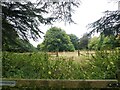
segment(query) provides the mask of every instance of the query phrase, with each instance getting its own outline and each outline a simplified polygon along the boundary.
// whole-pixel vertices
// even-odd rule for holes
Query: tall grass
[[[3,55],[3,78],[19,78],[36,79],[82,79],[83,77],[83,73],[81,73],[81,69],[79,64],[74,62],[73,61],[68,59],[69,60],[65,60],[65,58],[61,57],[55,59],[57,60],[53,60],[49,59],[52,58],[45,53],[32,53],[28,54],[12,53],[4,52]]]
[[[115,74],[117,67],[118,63],[117,63],[120,59],[119,54],[120,56],[120,52],[119,50],[116,50],[112,51],[96,51],[94,55],[93,54],[89,61],[87,60],[80,62],[73,60],[75,58],[69,57],[61,57],[63,56],[58,57],[50,56],[46,53],[41,52],[39,53],[13,53],[3,52],[2,63],[3,74],[3,78],[7,78],[26,79],[67,79],[71,80],[76,79],[115,79]],[[59,89],[51,88],[42,88],[39,90],[57,90]],[[80,90],[100,90],[98,89],[77,89]],[[26,90],[34,90],[29,88]],[[69,90],[73,90],[71,89],[66,89]],[[9,88],[5,89],[7,90]],[[36,90],[38,89],[33,89]],[[60,88],[59,90],[61,90]]]

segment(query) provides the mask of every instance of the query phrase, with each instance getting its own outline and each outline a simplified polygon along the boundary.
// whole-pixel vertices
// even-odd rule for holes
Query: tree
[[[54,27],[51,28],[46,32],[44,41],[43,41],[42,45],[45,45],[43,46],[45,50],[46,49],[48,51],[74,51],[75,50],[73,45],[71,41],[69,36],[67,35],[65,31],[60,28]]]
[[[109,40],[109,43],[113,42],[111,43],[114,43],[109,45],[112,45],[111,47],[111,48],[120,47],[120,39],[117,39],[118,36],[119,38],[120,32],[120,11],[118,10],[116,11],[106,11],[104,16],[102,17],[98,20],[88,25],[89,28],[92,28],[92,32],[91,30],[90,34],[97,32],[100,32],[101,38],[104,34],[104,37],[108,37],[106,39],[108,38],[112,40]],[[113,44],[117,44],[115,45],[113,45]]]
[[[2,39],[3,43],[1,43],[5,45],[12,44],[10,45],[17,44],[15,38],[23,39],[28,41],[29,38],[33,38],[31,39],[36,40],[39,38],[40,38],[40,34],[43,33],[39,28],[40,25],[43,24],[51,24],[51,23],[59,20],[64,21],[73,22],[72,17],[72,13],[73,9],[72,6],[76,6],[77,7],[79,6],[79,2],[45,2],[42,0],[37,0],[40,2],[35,3],[27,2],[24,0],[17,2],[14,1],[16,0],[10,0],[12,1],[5,2],[1,2],[2,10]],[[44,14],[47,14],[45,18],[45,16]],[[47,17],[47,15],[48,15],[50,16]]]
[[[12,45],[8,43],[7,45],[6,45],[3,44],[2,48],[3,46],[3,51],[16,52],[33,52],[38,50],[31,44],[26,40],[18,39],[20,38],[15,38],[16,42],[16,44],[12,44]]]
[[[89,25],[90,28],[92,28],[92,31],[89,33],[100,32],[102,36],[103,33],[105,36],[111,36],[112,35],[116,37],[117,38],[120,34],[120,10],[116,10],[118,11],[106,11],[104,16],[102,17],[98,20]],[[120,42],[119,44],[120,40],[120,39],[117,39],[118,43],[119,43],[117,47],[120,47]],[[120,66],[116,66],[118,67],[118,70],[120,70]],[[118,63],[120,63],[120,59],[118,59]]]
[[[42,43],[41,43],[37,45],[37,50],[41,51],[45,51],[45,45]]]
[[[120,39],[118,39],[114,36],[112,35],[110,36],[103,36],[104,40],[103,38],[103,42],[101,48],[106,49],[115,49],[115,48],[120,46]]]
[[[26,40],[24,40],[20,39],[19,42],[20,44],[17,45],[21,45],[17,47],[16,50],[17,52],[21,51],[22,52],[36,52],[37,50],[33,45]],[[13,49],[14,51],[15,49],[16,48]],[[13,46],[11,47],[13,48]]]
[[[90,36],[87,35],[89,34],[85,33],[81,39],[80,37],[79,44],[79,49],[88,49],[88,45],[90,37]]]
[[[88,49],[93,50],[97,50],[98,49],[98,45],[100,41],[100,38],[98,37],[94,37],[89,40]]]
[[[116,39],[115,36],[110,36],[108,37],[107,35],[106,37],[103,34],[101,39],[101,36],[98,37],[94,37],[90,39],[89,44],[88,44],[88,47],[90,50],[100,50],[100,49],[108,50],[108,49],[113,49],[117,47],[119,43],[118,40]],[[102,39],[102,40],[101,40]]]
[[[76,35],[72,34],[68,34],[69,38],[70,36],[71,41],[74,46],[75,49],[78,50],[78,43],[79,39]]]
[[[91,34],[95,32],[101,32],[99,33],[106,35],[104,36],[108,36],[113,35],[117,37],[120,33],[120,11],[116,10],[118,11],[106,11],[104,16],[102,17],[98,20],[88,25],[89,28],[92,28],[92,31],[89,33]]]

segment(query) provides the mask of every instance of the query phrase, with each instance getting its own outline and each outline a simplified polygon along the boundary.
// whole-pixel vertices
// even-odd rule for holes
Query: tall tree
[[[44,47],[42,47],[48,51],[74,51],[75,50],[73,45],[71,41],[69,36],[67,35],[65,31],[60,28],[54,27],[51,28],[46,32],[44,41],[43,41],[42,45],[44,45]]]
[[[88,49],[88,45],[90,37],[90,36],[87,35],[89,34],[85,33],[81,39],[80,37],[79,44],[79,49]]]
[[[15,0],[10,0],[12,1],[5,2],[1,2],[2,10],[2,35],[3,43],[1,43],[5,45],[12,44],[17,44],[15,38],[20,38],[24,40],[28,40],[30,38],[34,39],[32,40],[37,40],[40,36],[41,33],[43,33],[39,28],[40,25],[43,24],[51,24],[52,22],[60,20],[63,21],[73,22],[72,17],[73,6],[79,7],[79,2],[44,2],[44,0],[38,0],[38,2],[37,3],[27,2],[26,0],[18,1],[20,2],[15,2]]]

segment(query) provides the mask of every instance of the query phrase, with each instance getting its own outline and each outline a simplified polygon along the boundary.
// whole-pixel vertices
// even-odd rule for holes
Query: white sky
[[[118,8],[118,3],[114,2],[113,2],[110,0],[81,0],[81,6],[80,4],[79,8],[77,8],[74,15],[73,16],[73,20],[78,24],[72,24],[68,25],[70,24],[65,25],[64,22],[58,23],[56,22],[53,26],[56,26],[61,28],[66,31],[67,34],[74,34],[78,37],[80,38],[85,32],[89,32],[88,31],[86,27],[87,24],[88,26],[88,24],[93,22],[97,20],[103,15],[104,15],[103,12],[107,10],[114,11],[112,10],[117,10]],[[33,46],[37,47],[36,46],[43,41],[43,39],[39,39],[39,41],[37,42],[32,41],[34,40],[30,40],[30,42],[31,44],[32,42]],[[41,26],[40,29],[45,33],[51,26]]]

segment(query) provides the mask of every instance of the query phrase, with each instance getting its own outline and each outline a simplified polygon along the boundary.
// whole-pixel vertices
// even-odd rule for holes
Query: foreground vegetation
[[[117,67],[116,63],[119,59],[119,50],[115,50],[113,51],[109,51],[109,53],[106,51],[96,51],[95,54],[88,58],[89,57],[83,57],[81,58],[85,60],[81,60],[80,57],[77,57],[78,61],[76,61],[74,60],[75,58],[73,57],[62,57],[64,56],[57,57],[51,56],[46,53],[41,52],[37,53],[13,53],[3,52],[3,73],[3,78],[15,78],[40,79],[114,79],[115,77],[115,72]]]

